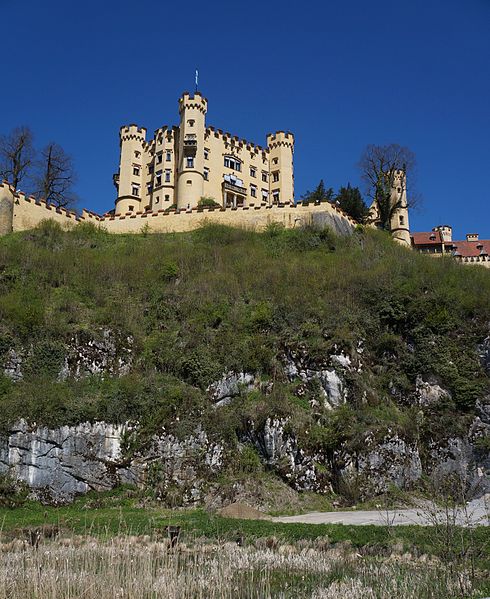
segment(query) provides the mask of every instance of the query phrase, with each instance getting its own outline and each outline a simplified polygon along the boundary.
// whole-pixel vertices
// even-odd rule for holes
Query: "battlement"
[[[269,148],[273,148],[281,146],[289,147],[294,148],[294,135],[290,132],[278,131],[274,134],[270,133],[267,136],[267,144]]]
[[[224,142],[236,145],[241,148],[244,147],[249,151],[253,151],[259,153],[268,153],[269,149],[255,143],[231,134],[213,126],[208,126],[205,132],[207,136],[215,135],[213,136],[217,138],[222,139]]]
[[[121,141],[136,140],[142,142],[146,142],[146,137],[147,129],[143,127],[139,127],[133,123],[129,125],[123,126],[120,129],[120,137]]]
[[[179,114],[185,109],[196,109],[200,111],[205,114],[207,110],[207,99],[203,97],[201,93],[197,91],[193,94],[188,93],[190,92],[185,91],[179,100]]]

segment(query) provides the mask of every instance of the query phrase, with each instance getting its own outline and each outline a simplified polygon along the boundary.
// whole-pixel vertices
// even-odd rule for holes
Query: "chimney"
[[[477,233],[473,233],[469,234],[466,234],[466,241],[471,242],[475,242],[479,241],[479,234]]]

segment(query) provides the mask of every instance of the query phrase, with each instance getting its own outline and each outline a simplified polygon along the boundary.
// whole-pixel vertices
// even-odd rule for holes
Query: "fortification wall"
[[[16,193],[10,185],[4,182],[0,184],[0,215],[3,225],[0,234],[5,234],[11,231],[22,231],[32,229],[44,220],[53,220],[66,229],[71,228],[79,223],[90,222],[112,233],[139,233],[144,229],[150,232],[158,233],[191,231],[208,222],[263,231],[270,223],[278,223],[290,228],[312,225],[323,227],[328,226],[343,236],[351,232],[356,222],[334,205],[328,203],[308,204],[251,205],[237,208],[195,208],[191,210],[180,210],[127,213],[123,215],[104,216],[85,210],[78,216],[73,212],[63,209],[58,209],[42,201],[38,201],[21,193]]]
[[[357,223],[334,206],[327,203],[320,204],[298,205],[251,206],[240,208],[193,209],[188,211],[152,212],[140,214],[128,214],[120,216],[100,218],[98,224],[113,233],[140,233],[144,228],[150,232],[168,233],[173,232],[184,232],[193,230],[208,222],[263,231],[270,223],[278,223],[283,225],[287,228],[299,227],[307,225],[328,226],[340,234],[349,234]]]
[[[56,208],[47,204],[42,200],[37,202],[34,197],[28,197],[21,193],[17,193],[14,200],[13,207],[13,231],[20,231],[32,229],[38,225],[42,220],[52,220],[56,222],[63,228],[71,228],[80,222],[80,218],[74,212],[68,211],[62,208]]]

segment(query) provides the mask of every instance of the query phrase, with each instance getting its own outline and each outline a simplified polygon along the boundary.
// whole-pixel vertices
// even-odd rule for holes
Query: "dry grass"
[[[190,546],[182,543],[172,550],[168,542],[145,537],[124,536],[103,541],[90,537],[69,537],[45,541],[36,548],[19,539],[0,545],[2,556],[0,568],[0,599],[18,599],[31,598],[54,599],[82,598],[86,599],[159,598],[171,599],[286,598],[309,597],[313,599],[445,599],[458,596],[459,588],[453,584],[447,571],[437,559],[424,557],[416,558],[411,555],[392,555],[383,559],[362,556],[352,550],[348,544],[329,545],[328,539],[280,546],[276,539],[259,539],[254,546],[241,547],[234,543],[210,543],[197,539]]]

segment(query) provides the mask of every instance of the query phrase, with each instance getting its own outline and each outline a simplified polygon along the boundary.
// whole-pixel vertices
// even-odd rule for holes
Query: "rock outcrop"
[[[55,502],[66,502],[91,490],[100,491],[108,490],[123,484],[142,486],[149,483],[159,487],[157,492],[162,493],[172,484],[186,490],[184,502],[189,503],[200,499],[199,489],[207,475],[219,470],[222,464],[222,446],[210,442],[203,431],[198,431],[184,440],[180,440],[164,432],[155,436],[141,450],[131,453],[126,449],[131,436],[137,434],[137,430],[129,425],[115,425],[99,422],[92,424],[86,423],[71,427],[53,428],[30,426],[22,420],[7,436],[0,437],[0,474],[9,473],[29,486],[34,496],[44,501]]]

